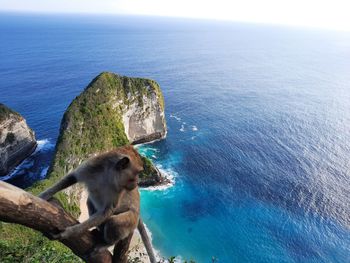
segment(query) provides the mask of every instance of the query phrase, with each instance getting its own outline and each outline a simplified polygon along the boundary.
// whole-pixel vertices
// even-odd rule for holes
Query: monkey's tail
[[[146,231],[146,229],[142,220],[141,217],[139,218],[138,229],[140,234],[143,242],[145,246],[147,252],[149,256],[150,262],[153,263],[157,263],[156,258],[154,254],[153,248],[151,244],[150,240]]]

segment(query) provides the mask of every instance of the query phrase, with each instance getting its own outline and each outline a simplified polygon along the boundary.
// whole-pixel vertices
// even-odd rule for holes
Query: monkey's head
[[[115,167],[118,173],[117,183],[123,188],[124,188],[128,190],[132,190],[136,188],[138,184],[139,174],[139,173],[143,171],[143,167],[134,164],[129,156],[123,156],[117,163]]]
[[[118,155],[118,160],[115,165],[115,169],[117,173],[115,184],[116,183],[123,188],[128,190],[132,190],[136,188],[138,184],[139,177],[139,173],[143,171],[143,163],[139,155],[135,149],[131,146],[123,146],[125,147],[120,147],[115,150]]]

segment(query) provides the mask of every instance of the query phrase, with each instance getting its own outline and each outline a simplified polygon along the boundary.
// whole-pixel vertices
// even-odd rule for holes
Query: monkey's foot
[[[48,233],[43,234],[49,239],[52,240],[60,240],[61,238],[60,237],[60,233],[58,234]]]

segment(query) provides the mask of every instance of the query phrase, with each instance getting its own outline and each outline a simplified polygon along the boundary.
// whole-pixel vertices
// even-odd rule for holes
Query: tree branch
[[[57,234],[65,229],[65,228],[79,223],[78,221],[68,214],[60,207],[35,196],[21,189],[4,182],[0,181],[0,220],[11,223],[17,223],[42,232],[45,236],[49,237],[53,234]],[[98,231],[87,231],[78,236],[73,236],[66,240],[61,240],[61,242],[72,250],[72,252],[87,262],[110,263],[112,262],[112,254],[107,250],[103,250],[97,253],[91,253],[100,241]]]

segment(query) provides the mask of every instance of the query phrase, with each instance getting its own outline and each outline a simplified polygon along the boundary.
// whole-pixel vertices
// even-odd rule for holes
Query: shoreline
[[[165,170],[159,167],[158,167],[154,164],[153,164],[159,172],[164,180],[160,183],[156,185],[145,187],[139,187],[139,190],[146,191],[160,191],[165,190],[174,186],[175,184],[175,176],[171,174]]]
[[[0,176],[0,180],[7,182],[5,181],[18,177],[17,173],[26,168],[31,168],[34,163],[32,159],[36,157],[34,156],[42,151],[46,151],[48,147],[49,148],[54,147],[55,145],[51,143],[49,139],[45,138],[44,139],[38,140],[35,142],[37,143],[35,148],[33,152],[24,159],[18,164],[14,167],[6,174],[2,176]],[[41,179],[41,175],[40,177],[39,181]],[[18,175],[21,176],[23,175]]]

